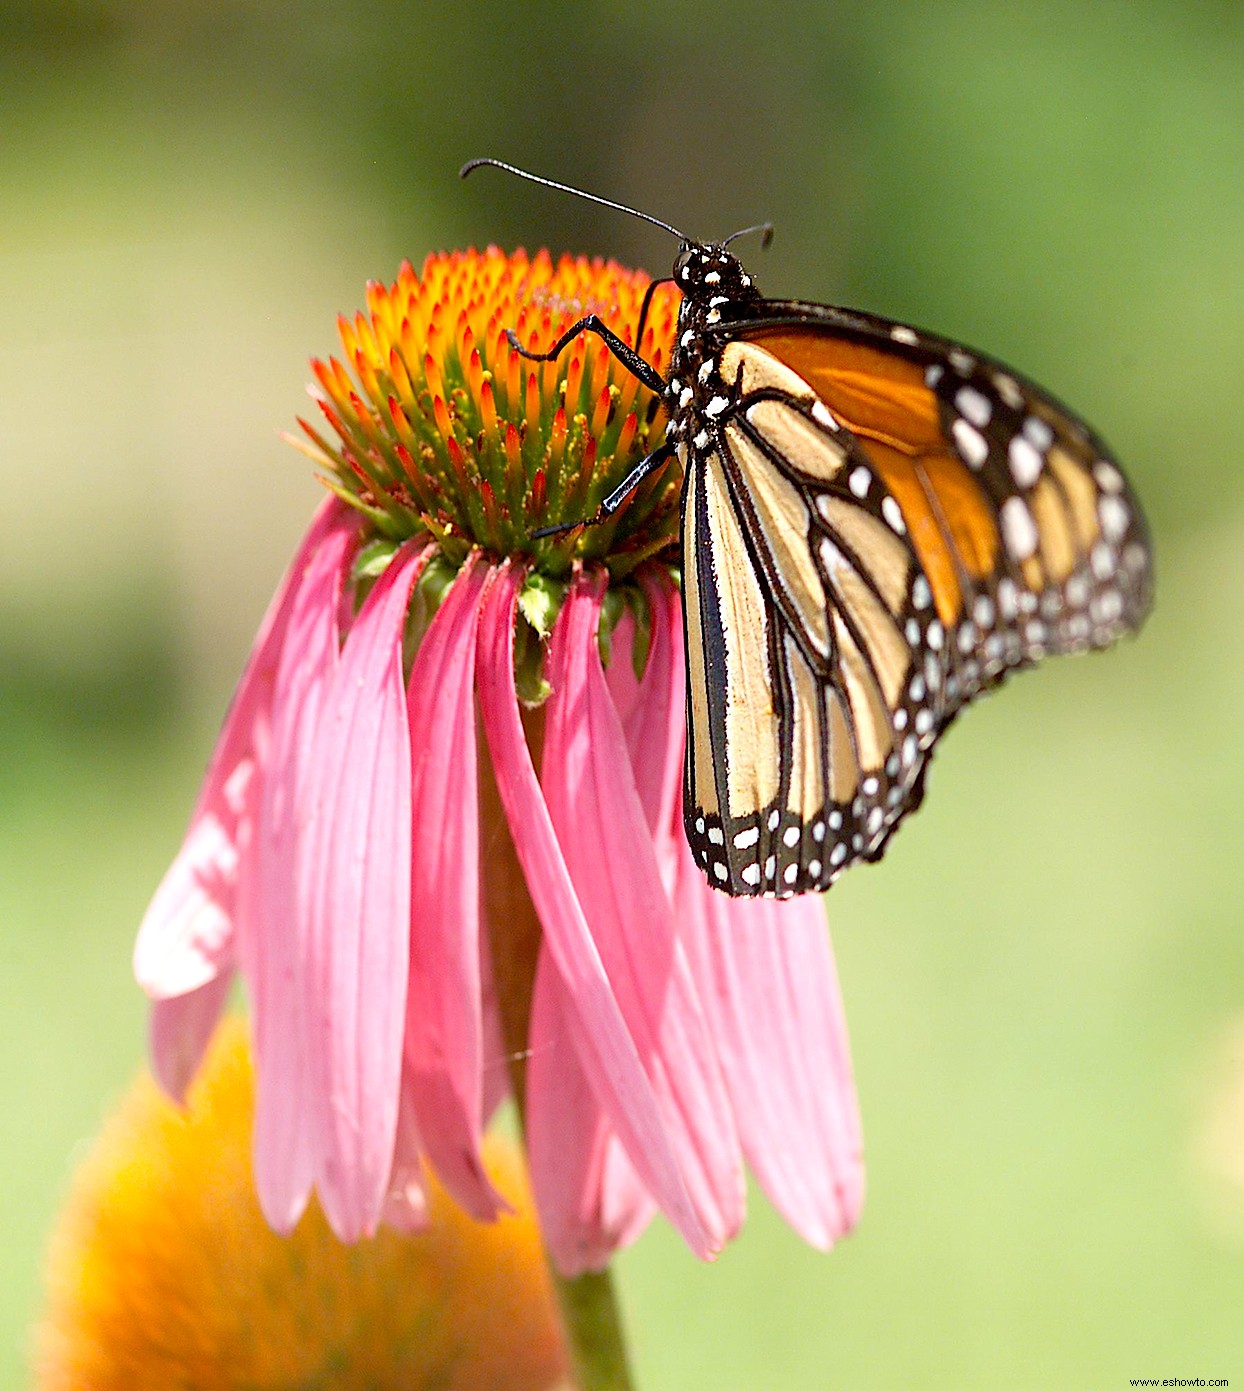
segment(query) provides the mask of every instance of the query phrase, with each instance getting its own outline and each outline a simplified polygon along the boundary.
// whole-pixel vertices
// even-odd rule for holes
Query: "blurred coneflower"
[[[546,1391],[565,1386],[566,1361],[536,1224],[514,1147],[490,1136],[488,1160],[517,1211],[494,1225],[472,1221],[434,1182],[429,1184],[426,1228],[413,1239],[388,1230],[355,1247],[341,1246],[313,1203],[287,1240],[271,1233],[259,1211],[248,1171],[253,1081],[243,1026],[232,1020],[220,1031],[183,1111],[171,1105],[144,1076],[132,1088],[81,1165],[54,1235],[48,1265],[46,1304],[34,1338],[34,1385],[38,1391],[277,1391],[314,1387],[330,1391]]]
[[[143,922],[136,949],[136,974],[153,1000],[153,1065],[166,1090],[182,1096],[238,969],[249,991],[258,1089],[253,1160],[262,1210],[278,1232],[293,1229],[314,1190],[334,1231],[346,1240],[424,1220],[425,1162],[468,1213],[490,1219],[506,1207],[482,1151],[482,1131],[502,1097],[516,1093],[544,1238],[563,1276],[600,1268],[661,1209],[702,1258],[718,1251],[743,1221],[745,1159],[776,1206],[806,1240],[825,1248],[854,1223],[862,1193],[859,1127],[838,990],[820,900],[731,900],[710,889],[690,858],[680,824],[685,671],[676,565],[679,482],[675,465],[645,481],[610,522],[536,540],[533,530],[584,518],[662,436],[660,404],[593,339],[580,336],[555,363],[531,363],[510,348],[505,333],[540,351],[577,318],[594,310],[632,343],[648,278],[610,263],[488,251],[432,256],[419,274],[405,264],[392,287],[369,286],[367,313],[339,323],[343,356],[314,364],[320,415],[300,440],[331,488],[263,622],[182,845]],[[658,286],[639,349],[658,369],[669,358],[678,293]]]

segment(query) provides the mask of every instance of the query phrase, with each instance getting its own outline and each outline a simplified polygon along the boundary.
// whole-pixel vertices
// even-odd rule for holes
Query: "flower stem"
[[[532,1002],[541,931],[487,757],[481,759],[479,795],[483,873],[483,909],[489,928],[493,979],[520,1125],[526,1126],[526,1071]],[[575,1387],[580,1391],[634,1391],[629,1369],[619,1307],[609,1269],[569,1278],[559,1275],[546,1251],[549,1273],[559,1303]],[[534,763],[539,767],[544,728],[542,711],[524,712],[524,724]]]
[[[600,1272],[589,1272],[571,1279],[564,1279],[552,1272],[568,1340],[576,1384],[583,1391],[632,1391],[634,1385],[627,1362],[622,1325],[611,1272],[607,1269]]]

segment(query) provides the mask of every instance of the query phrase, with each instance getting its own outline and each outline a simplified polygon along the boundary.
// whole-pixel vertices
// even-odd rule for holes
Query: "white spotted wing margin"
[[[684,819],[693,855],[715,887],[736,895],[789,895],[827,888],[855,859],[876,858],[897,822],[921,800],[924,763],[944,719],[938,692],[911,678],[926,656],[923,635],[931,618],[927,588],[889,496],[851,435],[834,427],[819,401],[761,387],[741,393],[718,421],[710,447],[689,457],[684,495],[683,536],[684,617],[687,643],[688,747],[685,766]]]
[[[1006,673],[1053,655],[1103,649],[1141,627],[1153,603],[1153,549],[1142,509],[1108,445],[1091,426],[1045,388],[998,359],[950,339],[865,312],[803,301],[763,300],[748,321],[748,334],[797,326],[916,364],[936,401],[944,440],[968,469],[990,504],[1002,541],[997,572],[972,582],[959,565],[966,620],[979,603],[985,622],[961,622],[955,635],[960,657],[947,660],[950,702],[956,709],[996,684]],[[956,549],[942,516],[938,519],[949,554]]]

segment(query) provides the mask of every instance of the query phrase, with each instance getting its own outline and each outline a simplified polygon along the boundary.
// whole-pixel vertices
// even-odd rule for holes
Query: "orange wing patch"
[[[964,587],[993,574],[997,562],[998,536],[990,500],[970,471],[946,445],[937,401],[919,366],[893,353],[885,353],[835,337],[779,330],[759,331],[753,339],[808,381],[834,416],[858,438],[885,486],[898,503],[943,623],[950,627],[959,617],[965,604]]]

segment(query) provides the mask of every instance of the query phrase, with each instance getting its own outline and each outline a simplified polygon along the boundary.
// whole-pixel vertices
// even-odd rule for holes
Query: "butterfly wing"
[[[1104,646],[1142,621],[1151,593],[1150,551],[1141,511],[1101,441],[1053,399],[1002,365],[947,342],[883,320],[812,305],[764,302],[755,320],[720,341],[705,373],[720,389],[726,407],[703,415],[687,467],[683,526],[689,732],[683,811],[692,852],[717,886],[735,894],[803,892],[825,887],[857,858],[877,858],[898,823],[921,799],[926,761],[938,736],[963,705],[1012,670],[1050,653]]]

